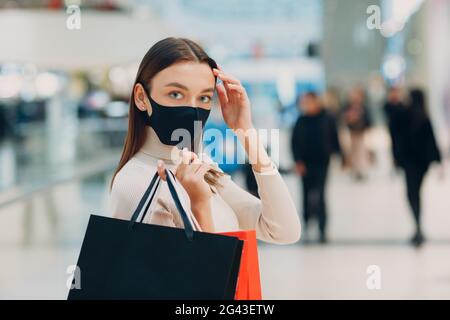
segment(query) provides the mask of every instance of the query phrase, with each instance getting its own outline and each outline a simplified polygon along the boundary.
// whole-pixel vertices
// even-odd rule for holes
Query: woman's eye
[[[178,100],[183,98],[183,96],[180,92],[174,91],[175,92],[170,92],[169,95],[171,97]]]
[[[202,96],[200,99],[202,103],[208,103],[213,99],[209,96]]]

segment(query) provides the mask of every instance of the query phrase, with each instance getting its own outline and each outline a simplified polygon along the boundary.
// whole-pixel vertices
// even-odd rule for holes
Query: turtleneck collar
[[[177,163],[180,158],[180,149],[176,146],[172,146],[163,144],[159,139],[152,127],[146,125],[145,130],[145,134],[146,136],[145,141],[139,152],[152,157],[156,159],[160,159],[168,162]],[[201,147],[202,143],[198,143],[198,153],[202,151]]]

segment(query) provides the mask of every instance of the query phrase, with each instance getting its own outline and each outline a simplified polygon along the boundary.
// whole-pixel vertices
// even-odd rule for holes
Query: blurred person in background
[[[436,142],[430,119],[427,113],[425,94],[421,89],[412,89],[409,93],[409,99],[407,108],[401,120],[402,122],[399,141],[401,145],[398,157],[399,164],[405,173],[407,192],[407,196],[411,210],[413,214],[416,229],[411,241],[414,246],[419,246],[424,242],[424,238],[421,226],[421,196],[420,198],[421,187],[426,173],[429,167],[432,162],[441,162],[441,155]]]
[[[6,136],[7,132],[6,128],[7,126],[6,116],[6,113],[2,104],[0,102],[0,145]]]
[[[367,91],[367,106],[370,112],[370,116],[373,127],[374,125],[383,123],[383,108],[384,104],[387,94],[387,89],[385,81],[382,75],[376,72],[369,76],[368,80]]]
[[[338,91],[337,89],[333,87],[328,87],[323,93],[321,97],[322,102],[324,109],[328,111],[329,114],[336,118],[337,118],[341,108],[341,105]]]
[[[348,101],[343,110],[343,121],[350,133],[350,149],[348,157],[350,166],[356,180],[360,181],[365,179],[365,171],[371,156],[370,151],[366,148],[364,140],[365,140],[365,134],[371,125],[371,121],[368,109],[366,105],[364,90],[360,87],[355,87],[350,90]]]
[[[449,77],[444,95],[444,101],[443,106],[444,110],[444,114],[447,126],[448,132],[448,136],[449,142],[450,144],[450,77]],[[450,156],[450,148],[448,148],[447,153],[448,151],[448,156]]]
[[[321,96],[321,102],[324,109],[328,114],[332,117],[337,129],[338,138],[340,141],[339,134],[339,130],[342,125],[340,116],[342,105],[338,88],[334,87],[330,87],[325,90]],[[342,157],[342,166],[344,169],[347,165],[347,159],[344,152],[341,152],[340,156]]]
[[[399,167],[401,152],[401,146],[400,141],[402,132],[404,131],[403,126],[406,124],[403,120],[406,109],[405,104],[403,101],[401,91],[399,87],[393,86],[388,91],[387,97],[384,106],[384,111],[386,116],[387,124],[391,140],[391,150],[394,163],[395,167]]]
[[[295,170],[298,175],[302,177],[303,193],[303,220],[305,231],[308,228],[310,219],[313,215],[317,215],[320,235],[320,242],[324,244],[327,240],[326,235],[326,226],[327,214],[325,192],[326,181],[330,157],[335,152],[340,154],[341,150],[336,127],[335,119],[324,109],[318,96],[313,92],[308,92],[299,100],[298,107],[301,108],[302,113],[299,117],[294,127],[291,139],[291,147],[295,164]]]
[[[14,134],[14,127],[11,115],[11,108],[8,108],[8,105],[4,104],[0,101],[0,144],[5,140],[9,139],[7,138],[12,138]]]

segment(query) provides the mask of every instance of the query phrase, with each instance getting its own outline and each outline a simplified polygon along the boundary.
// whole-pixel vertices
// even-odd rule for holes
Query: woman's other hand
[[[206,173],[210,168],[209,164],[204,163],[200,161],[195,153],[185,150],[181,150],[181,161],[177,167],[175,173],[176,178],[186,191],[190,199],[191,206],[191,210],[201,227],[203,231],[210,232],[214,232],[214,226],[211,213],[210,200],[212,193],[211,188],[205,180],[204,177]],[[165,167],[163,161],[159,160],[157,167],[158,173],[162,180],[166,181]]]
[[[203,177],[209,169],[209,165],[200,161],[195,153],[182,149],[181,154],[180,162],[175,171],[175,176],[176,178],[187,192],[191,202],[194,204],[208,201],[212,195],[210,187]],[[160,176],[162,180],[166,181],[165,167],[163,161],[159,160],[157,168]]]

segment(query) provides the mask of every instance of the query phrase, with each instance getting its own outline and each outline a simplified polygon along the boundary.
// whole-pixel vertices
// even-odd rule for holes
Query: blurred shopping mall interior
[[[280,129],[276,161],[297,206],[299,215],[303,218],[302,180],[296,173],[290,142],[293,127],[301,113],[298,106],[304,93],[312,91],[321,97],[325,108],[339,116],[356,89],[361,90],[371,123],[363,135],[363,148],[367,154],[367,162],[357,175],[335,155],[331,160],[326,189],[328,215],[327,242],[319,242],[316,224],[312,223],[299,242],[286,246],[258,243],[263,297],[267,299],[450,299],[450,57],[450,0],[210,0],[0,0],[0,299],[66,299],[70,266],[76,263],[90,214],[108,215],[109,184],[120,157],[128,124],[129,99],[139,63],[149,48],[159,40],[171,36],[190,38],[200,44],[223,68],[242,82],[250,98],[255,127]],[[418,247],[411,244],[415,224],[407,196],[404,172],[395,165],[385,105],[392,87],[396,87],[407,104],[409,89],[418,87],[425,92],[427,111],[442,159],[440,163],[432,163],[425,176],[421,191],[424,243]],[[252,188],[248,168],[241,164],[227,164],[221,167],[244,188]],[[337,120],[340,140],[344,154],[352,152],[350,128]],[[220,113],[216,107],[206,125],[211,128],[225,129]],[[371,276],[379,276],[376,286],[371,285]],[[232,147],[225,152],[237,152]]]

